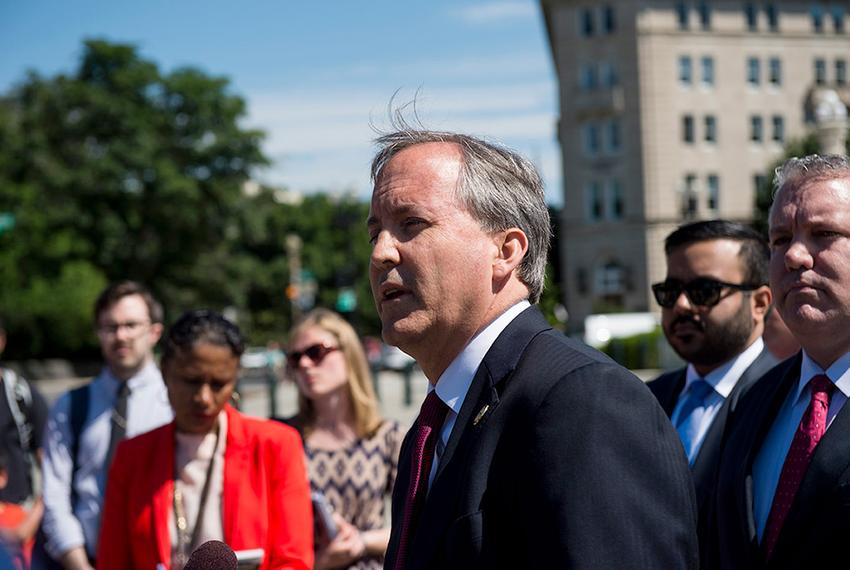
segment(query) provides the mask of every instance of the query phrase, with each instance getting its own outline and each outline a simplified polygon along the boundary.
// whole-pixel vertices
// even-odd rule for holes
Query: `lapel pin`
[[[489,404],[485,404],[480,410],[475,417],[473,421],[473,426],[477,426],[480,422],[485,416],[489,410]]]

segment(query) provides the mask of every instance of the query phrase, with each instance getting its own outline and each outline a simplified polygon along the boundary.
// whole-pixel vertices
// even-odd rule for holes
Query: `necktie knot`
[[[834,383],[830,380],[828,376],[820,374],[813,377],[810,382],[812,398],[821,401],[826,400],[827,402],[831,394],[835,387]]]
[[[420,410],[419,419],[420,426],[428,427],[432,430],[439,429],[444,422],[449,408],[437,395],[436,390],[432,390],[426,397]]]

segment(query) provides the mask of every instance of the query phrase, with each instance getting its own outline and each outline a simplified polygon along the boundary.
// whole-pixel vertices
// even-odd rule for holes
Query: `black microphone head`
[[[200,545],[193,551],[184,567],[184,570],[237,570],[238,565],[237,558],[233,550],[226,543],[216,540],[210,540]]]

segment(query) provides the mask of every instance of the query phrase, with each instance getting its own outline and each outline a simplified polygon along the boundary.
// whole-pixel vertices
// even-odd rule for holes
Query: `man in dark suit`
[[[767,285],[769,254],[767,243],[759,233],[744,224],[722,220],[710,220],[691,223],[679,227],[666,238],[667,275],[664,282],[654,284],[652,288],[657,301],[662,308],[662,325],[667,340],[680,357],[688,363],[686,367],[664,374],[648,384],[679,433],[692,469],[700,514],[699,534],[702,545],[705,541],[705,521],[712,497],[712,489],[728,414],[755,381],[779,361],[765,348],[762,338],[765,318],[771,304],[771,293]]]
[[[549,218],[539,175],[528,161],[510,151],[464,135],[405,129],[379,138],[381,148],[373,163],[374,188],[368,222],[371,244],[370,278],[385,341],[414,356],[429,380],[429,393],[402,447],[393,498],[392,531],[385,564],[388,569],[517,568],[696,568],[696,512],[689,472],[678,438],[652,395],[638,379],[606,357],[553,331],[535,306],[541,292],[550,235]]]
[[[845,404],[850,390],[850,160],[842,156],[809,157],[790,160],[777,170],[775,199],[769,215],[770,281],[777,309],[804,350],[781,364],[756,383],[731,416],[718,472],[716,503],[711,523],[710,568],[736,569],[781,568],[824,568],[840,559],[850,528],[850,411]]]

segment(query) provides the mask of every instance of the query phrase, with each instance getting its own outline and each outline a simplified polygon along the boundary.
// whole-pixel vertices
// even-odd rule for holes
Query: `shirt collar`
[[[821,374],[825,374],[845,396],[850,397],[850,351],[847,352],[825,370],[813,361],[804,349],[802,352],[802,360],[799,379],[796,392],[796,402],[800,399],[805,388],[810,380],[816,375]]]
[[[758,357],[764,348],[764,342],[759,336],[750,346],[736,356],[710,372],[705,377],[699,376],[692,363],[687,366],[685,391],[697,380],[703,378],[718,393],[724,398],[728,397],[737,382],[747,369]]]
[[[151,382],[162,381],[161,372],[153,360],[151,360],[146,364],[134,375],[130,377],[127,381],[129,389],[133,391]],[[111,371],[108,366],[104,366],[101,372],[100,377],[104,379],[105,383],[112,389],[113,393],[117,393],[119,387],[122,381],[116,378]]]
[[[456,414],[458,414],[477,370],[486,354],[497,338],[512,320],[531,305],[527,300],[523,300],[507,310],[474,336],[438,379],[435,389],[429,384],[429,391],[436,389],[438,397]]]

